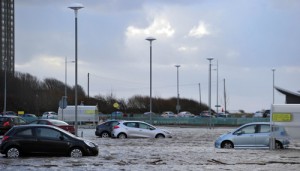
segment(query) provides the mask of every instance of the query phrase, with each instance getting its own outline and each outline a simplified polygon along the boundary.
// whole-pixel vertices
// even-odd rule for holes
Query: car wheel
[[[18,148],[14,147],[10,147],[10,149],[9,147],[6,153],[6,156],[9,158],[18,158],[20,156],[20,152]]]
[[[283,149],[283,148],[282,144],[278,141],[276,141],[275,144],[275,149]]]
[[[109,138],[110,136],[111,135],[107,132],[102,132],[104,133],[101,133],[100,137],[103,138]]]
[[[78,157],[82,157],[83,155],[83,154],[81,150],[82,149],[77,148],[73,148],[70,152],[70,157],[74,157],[77,158]]]
[[[120,133],[117,137],[121,139],[123,139],[127,138],[126,134],[122,133]]]
[[[155,138],[164,138],[166,137],[162,134],[158,134],[158,136],[157,134]]]
[[[235,147],[233,145],[232,142],[228,141],[226,141],[222,143],[221,147],[223,148],[230,149]]]

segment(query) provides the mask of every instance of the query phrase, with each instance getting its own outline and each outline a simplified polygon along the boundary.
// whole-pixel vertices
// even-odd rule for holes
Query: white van
[[[77,121],[80,123],[94,123],[98,122],[99,118],[98,106],[90,106],[78,105],[77,108]],[[64,109],[58,108],[58,119],[67,122],[75,122],[75,106],[68,106]]]

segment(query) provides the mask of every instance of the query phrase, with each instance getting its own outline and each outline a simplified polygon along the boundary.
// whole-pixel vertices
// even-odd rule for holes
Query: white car
[[[58,119],[58,114],[57,113],[52,111],[47,111],[49,112],[44,112],[42,116],[42,119]]]
[[[119,121],[119,123],[113,127],[112,133],[112,137],[124,139],[125,138],[168,138],[172,138],[172,136],[170,132],[169,131],[157,128],[145,122],[139,121]]]
[[[187,111],[183,111],[179,113],[178,116],[181,117],[194,117],[195,115]]]
[[[171,111],[166,111],[164,112],[163,112],[161,116],[164,117],[168,118],[171,117],[176,117],[176,115]]]

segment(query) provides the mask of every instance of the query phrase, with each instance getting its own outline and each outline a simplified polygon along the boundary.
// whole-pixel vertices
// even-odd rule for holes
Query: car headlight
[[[86,140],[84,140],[84,143],[90,147],[97,147],[97,145],[90,141]]]

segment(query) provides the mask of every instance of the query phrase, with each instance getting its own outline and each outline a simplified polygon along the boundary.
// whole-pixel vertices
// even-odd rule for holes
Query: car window
[[[119,124],[119,122],[115,121],[117,122],[113,122],[112,121],[111,126],[115,126]]]
[[[19,124],[26,124],[26,121],[21,118],[17,118],[19,119]]]
[[[144,129],[150,129],[150,126],[146,124],[142,123],[139,123],[139,128]]]
[[[20,131],[15,134],[15,136],[21,137],[28,136],[26,137],[33,136],[32,129],[30,128],[26,129]]]
[[[270,125],[260,125],[260,131],[258,132],[263,133],[269,133],[270,131]]]
[[[127,122],[123,124],[126,125],[128,127],[138,128],[138,126],[136,122]]]
[[[241,132],[243,134],[254,134],[255,132],[255,126],[257,125],[248,125],[250,126],[246,126],[240,129],[238,132]]]
[[[61,135],[62,134],[58,131],[53,129],[47,128],[36,128],[37,136],[41,138],[46,138],[55,139],[59,139],[59,138]]]

